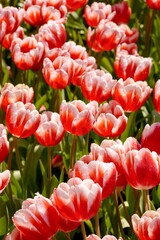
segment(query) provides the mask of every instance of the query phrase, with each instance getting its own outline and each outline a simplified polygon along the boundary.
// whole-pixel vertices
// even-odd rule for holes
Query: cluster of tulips
[[[140,4],[139,8],[145,9],[149,20],[146,32],[146,46],[144,50],[148,55],[143,56],[143,46],[138,50],[138,42],[142,41],[144,34],[137,27],[132,9],[134,5],[133,1],[113,1],[109,3],[84,0],[26,0],[18,2],[14,1],[11,7],[6,0],[0,6],[0,229],[0,236],[6,240],[76,240],[80,239],[89,240],[160,240],[160,199],[159,195],[160,173],[160,83],[159,78],[147,82],[154,68],[156,73],[156,64],[153,56],[157,57],[156,50],[149,55],[150,34],[152,33],[152,24],[159,22],[160,0],[139,0]],[[153,39],[156,45],[155,35]]]

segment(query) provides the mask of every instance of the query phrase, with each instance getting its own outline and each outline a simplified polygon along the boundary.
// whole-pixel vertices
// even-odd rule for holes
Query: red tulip
[[[17,38],[16,38],[12,41],[11,48],[10,47],[12,58],[16,66],[22,70],[26,70],[30,69],[35,70],[39,70],[39,69],[41,66],[44,56],[44,46],[42,42],[38,42],[33,36],[31,37],[27,37],[23,39]]]
[[[68,85],[70,84],[73,79],[73,83],[80,82],[81,82],[81,78],[82,79],[86,69],[85,70],[86,65],[84,61],[79,59],[78,60],[74,60],[68,56],[59,56],[52,62],[49,58],[45,58],[43,64],[43,68],[42,70],[45,81],[53,88],[58,89],[63,89]]]
[[[98,51],[103,51],[101,50],[109,51],[115,49],[121,41],[125,33],[124,32],[117,24],[111,21],[107,20],[101,20],[96,29],[91,32],[90,29],[87,35],[87,39],[88,45],[91,49]]]
[[[19,26],[14,33],[9,33],[5,35],[2,42],[2,46],[7,49],[10,49],[12,42],[15,38],[18,38],[23,39],[24,37],[24,30],[23,28]]]
[[[131,44],[129,43],[134,43],[138,40],[139,34],[139,32],[137,28],[130,29],[128,25],[126,24],[122,24],[121,23],[120,28],[124,33],[124,34],[121,40],[121,43],[126,43]]]
[[[112,19],[114,15],[112,12],[112,8],[110,4],[106,4],[102,2],[93,2],[90,7],[88,4],[85,8],[84,12],[84,16],[85,20],[89,26],[93,27],[97,27],[101,20],[104,19],[112,20]]]
[[[59,215],[55,207],[52,203],[51,200],[46,198],[41,195],[37,195],[33,199],[29,199],[25,200],[22,204],[22,209],[18,210],[14,215],[12,219],[14,224],[19,231],[28,239],[33,240],[41,240],[39,239],[47,240],[51,237],[58,231],[59,225]],[[55,219],[55,221],[52,220]]]
[[[23,102],[17,102],[15,103],[11,103],[8,107],[6,113],[6,125],[9,132],[13,135],[17,137],[24,138],[26,138],[34,134],[38,127],[40,122],[40,116],[38,112],[35,108],[35,107],[32,103],[28,103],[24,104]]]
[[[158,122],[156,122],[150,125],[148,123],[143,130],[141,137],[141,143],[142,147],[146,147],[147,148],[151,150],[149,151],[154,151],[158,153],[156,154],[160,154],[160,123]]]
[[[51,20],[48,21],[48,22],[40,27],[38,33],[35,37],[36,37],[37,41],[43,42],[46,47],[50,49],[55,48],[60,48],[66,41],[66,31],[64,25],[55,21]]]
[[[127,181],[123,171],[122,165],[121,160],[122,162],[122,156],[125,152],[125,150],[122,143],[119,139],[115,141],[111,140],[107,139],[109,140],[103,140],[100,145],[101,148],[104,149],[105,153],[103,161],[106,162],[112,162],[115,164],[118,174],[116,184],[116,188],[119,190],[121,190],[125,188],[127,183]],[[91,146],[91,153],[95,152],[96,149],[92,148],[95,146]]]
[[[134,79],[134,81],[142,81],[146,80],[150,72],[152,63],[151,58],[144,58],[140,56],[130,55],[122,55],[118,57],[117,57],[114,63],[114,68],[118,77],[124,79],[122,80],[126,80],[129,77]]]
[[[118,45],[116,49],[116,56],[117,58],[121,56],[122,55],[138,55],[138,48],[136,43],[124,43],[126,42],[123,43]]]
[[[96,119],[93,126],[93,131],[94,131],[99,135],[105,137],[115,137],[120,136],[125,129],[126,127],[127,121],[127,117],[126,117],[122,108],[117,101],[112,100],[108,103],[106,103],[100,106]]]
[[[64,135],[65,132],[62,124],[60,120],[60,117],[58,113],[53,113],[49,111],[48,111],[41,113],[41,120],[39,125],[35,133],[34,134],[36,138],[41,145],[48,146],[54,146],[58,144],[62,139]]]
[[[136,111],[145,103],[152,91],[152,89],[148,86],[147,82],[142,81],[138,81],[136,82],[131,78],[129,78],[124,81],[121,79],[120,78],[114,86],[112,91],[112,95],[113,99],[117,101],[122,107],[125,112],[132,112]]]
[[[71,11],[75,11],[80,8],[81,8],[87,4],[88,0],[66,0],[66,4],[68,11],[73,12]]]
[[[140,150],[142,147],[140,143],[138,142],[136,138],[132,137],[128,137],[125,141],[123,147],[124,145],[124,149],[126,153],[127,152],[134,149],[135,150]]]
[[[6,129],[3,124],[0,124],[0,163],[4,161],[8,154],[9,150],[9,142],[7,138],[7,133]]]
[[[64,0],[59,0],[55,1],[49,0],[44,1],[42,0],[25,0],[24,3],[24,11],[25,9],[23,20],[24,18],[24,21],[31,25],[36,26],[40,26],[46,23],[50,20],[59,21],[57,22],[65,23],[66,19],[67,10],[66,5]]]
[[[113,18],[112,21],[116,23],[116,24],[120,24],[124,23],[129,24],[127,23],[131,20],[130,19],[132,13],[131,9],[128,4],[127,1],[122,1],[122,2],[114,4],[113,6],[112,4],[112,11],[116,13]]]
[[[123,169],[128,182],[132,187],[139,190],[146,189],[150,189],[158,185],[160,181],[160,158],[156,152],[152,152],[147,148],[142,148],[138,151],[139,150],[131,150],[127,152],[127,153],[123,155],[122,164]]]
[[[27,240],[26,236],[25,238],[24,235],[22,235],[18,229],[14,228],[11,233],[9,233],[5,236],[5,240]]]
[[[95,116],[97,112],[98,108],[98,105],[96,101],[93,101],[87,104],[80,100],[75,100],[71,102],[68,102],[68,103],[64,100],[61,105],[60,108],[60,118],[64,128],[66,131],[79,136],[87,134],[92,128],[95,120]]]
[[[6,83],[2,89],[1,91],[0,102],[0,107],[5,111],[6,111],[9,104],[14,103],[20,101],[22,101],[24,104],[28,102],[32,102],[34,95],[33,88],[28,86],[28,85],[23,84],[19,84],[15,86],[14,85],[10,83]]]
[[[101,188],[99,184],[95,183],[90,179],[86,179],[82,181],[80,178],[72,178],[66,183],[60,183],[56,189],[54,189],[54,200],[58,210],[59,210],[62,216],[70,220],[71,221],[75,221],[79,222],[90,219],[91,218],[98,212],[101,202],[101,198],[102,194],[101,192]]]
[[[157,112],[160,114],[160,78],[155,84],[154,88],[153,99],[154,106]]]
[[[159,229],[160,221],[160,209],[155,210],[157,211],[151,210],[146,211],[140,218],[137,214],[132,215],[132,221],[133,229],[136,235],[139,239],[140,240],[158,240],[160,235],[160,227]]]
[[[93,70],[86,73],[84,77],[82,83],[81,81],[81,86],[82,92],[85,98],[89,101],[95,100],[96,101],[99,103],[108,100],[111,94],[111,91],[113,87],[116,82],[117,81],[112,79],[112,75],[110,73],[106,73],[102,70],[96,69],[98,70]]]
[[[96,235],[94,234],[89,235],[86,239],[87,240],[117,240],[117,239],[117,238],[111,235],[105,235],[102,239]],[[118,240],[123,240],[120,236],[120,239],[119,237]]]
[[[21,23],[22,21],[23,9],[20,9],[20,10],[15,7],[8,6],[3,8],[0,5],[0,42],[1,44],[3,40],[5,35],[10,33],[14,33]]]
[[[146,2],[149,8],[155,9],[156,10],[160,10],[160,1],[158,0],[146,0]]]
[[[115,187],[117,178],[117,171],[115,165],[112,163],[106,163],[99,161],[95,161],[93,160],[87,164],[82,161],[77,161],[75,165],[73,170],[70,171],[70,176],[73,177],[78,177],[83,180],[86,179],[91,179],[96,183],[97,183],[101,186],[102,190],[102,200],[108,197],[113,191]]]
[[[10,171],[8,170],[6,170],[0,173],[0,195],[2,193],[5,188],[6,188],[9,183],[11,175],[10,176]]]
[[[84,60],[88,58],[88,54],[86,48],[80,45],[78,45],[73,41],[67,41],[69,42],[65,42],[62,46],[61,49],[68,53],[69,53],[71,58],[75,60],[78,59]]]

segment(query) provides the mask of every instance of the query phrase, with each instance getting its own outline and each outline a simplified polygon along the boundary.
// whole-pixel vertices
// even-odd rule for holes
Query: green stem
[[[14,143],[14,139],[10,144],[9,152],[8,159],[8,170],[11,170],[12,159],[13,155]]]
[[[51,166],[52,162],[51,164],[52,160],[51,151],[51,147],[50,146],[46,149],[48,149],[48,182],[50,183],[52,175],[52,164]]]
[[[14,143],[16,155],[16,162],[18,167],[21,174],[22,177],[22,165],[20,160],[20,156],[19,153],[17,140],[18,140],[15,136],[14,139]]]
[[[148,190],[142,190],[143,198],[143,210],[144,212],[151,209],[150,204],[149,194]]]
[[[66,240],[71,240],[70,235],[69,233],[64,233],[66,238]]]
[[[114,199],[116,210],[117,217],[118,219],[118,223],[121,234],[124,239],[125,239],[125,235],[123,229],[120,215],[118,203],[118,197],[116,189],[113,193],[114,195]]]
[[[146,33],[145,40],[146,38],[145,44],[146,42],[145,47],[145,52],[143,52],[147,55],[145,56],[148,56],[150,43],[151,37],[152,28],[154,16],[154,13],[155,11],[149,8],[148,9],[146,24]]]
[[[77,136],[75,135],[73,135],[73,139],[71,151],[71,155],[70,168],[73,169],[75,161],[76,146]]]
[[[86,240],[86,233],[84,223],[85,222],[81,222],[81,227],[83,238],[83,240]]]
[[[118,192],[119,197],[123,206],[124,212],[127,220],[130,225],[131,227],[132,225],[132,223],[127,209],[124,202],[123,198],[121,194],[121,192]]]
[[[95,216],[95,231],[97,236],[100,237],[101,237],[100,229],[99,222],[99,215],[98,212]]]

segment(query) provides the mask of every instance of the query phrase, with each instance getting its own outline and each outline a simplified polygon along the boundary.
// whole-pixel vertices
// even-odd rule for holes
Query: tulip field
[[[104,1],[82,0],[0,0],[0,7],[0,239],[5,240],[136,240],[160,240],[160,0],[108,0]]]

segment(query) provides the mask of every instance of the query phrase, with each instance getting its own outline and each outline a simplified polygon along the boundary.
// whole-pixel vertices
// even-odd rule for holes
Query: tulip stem
[[[52,175],[51,161],[52,160],[51,153],[51,147],[50,146],[46,149],[48,149],[48,179],[49,183],[50,183]]]
[[[100,237],[101,237],[100,231],[99,220],[99,215],[98,212],[95,216],[95,231],[97,236]]]
[[[143,208],[144,212],[151,209],[150,207],[150,203],[149,194],[148,190],[142,190],[143,197],[144,209]]]
[[[76,147],[77,136],[75,135],[73,135],[73,139],[71,151],[71,157],[70,168],[73,169],[75,161],[75,157]]]
[[[20,160],[20,156],[19,153],[17,140],[18,140],[15,136],[14,138],[14,142],[16,157],[16,162],[18,167],[21,174],[21,178],[22,176],[22,165]]]
[[[8,162],[8,170],[11,170],[12,161],[13,153],[14,145],[14,141],[12,141],[9,148]]]
[[[120,215],[118,203],[118,197],[116,189],[113,193],[114,197],[115,206],[116,208],[116,212],[118,220],[118,222],[121,234],[124,239],[125,239],[125,235],[123,229],[121,220]]]
[[[81,227],[83,238],[83,240],[86,240],[86,233],[84,223],[85,222],[81,222]]]
[[[124,202],[123,198],[121,194],[121,192],[118,192],[119,197],[123,206],[124,212],[126,216],[126,218],[128,222],[130,225],[131,227],[132,225],[132,223],[127,209]]]

